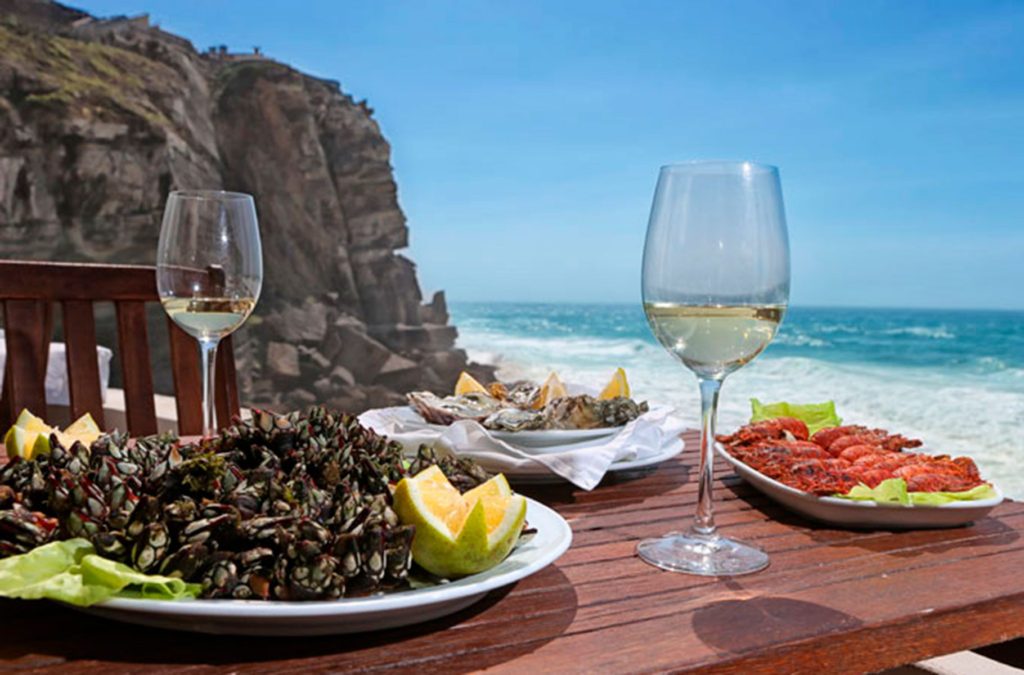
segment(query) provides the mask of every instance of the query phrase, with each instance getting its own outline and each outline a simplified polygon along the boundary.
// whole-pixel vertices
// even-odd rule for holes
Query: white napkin
[[[411,407],[398,407],[370,410],[359,416],[360,423],[402,444],[407,453],[414,454],[421,444],[431,445],[437,449],[472,458],[492,473],[502,472],[512,476],[533,476],[555,473],[585,490],[591,490],[599,483],[614,462],[642,460],[662,453],[668,444],[683,443],[677,437],[689,427],[672,414],[673,408],[658,406],[624,426],[621,431],[611,436],[552,447],[540,448],[516,445],[497,439],[478,423],[470,420],[460,420],[448,426],[433,425],[425,422]]]

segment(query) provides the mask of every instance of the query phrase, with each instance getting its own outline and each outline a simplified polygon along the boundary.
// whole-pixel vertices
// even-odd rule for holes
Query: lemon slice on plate
[[[433,466],[412,477],[408,477],[399,482],[394,492],[394,509],[403,523],[414,525],[416,529],[412,545],[413,560],[429,572],[444,577],[453,577],[474,574],[490,568],[503,560],[518,540],[526,514],[526,501],[522,496],[513,494],[504,476],[500,474],[462,495],[455,489],[437,466]]]
[[[548,403],[558,398],[564,397],[568,395],[566,388],[555,372],[551,372],[543,384],[540,390],[539,395],[533,404],[533,409],[541,409]]]
[[[9,458],[20,456],[26,459],[50,452],[50,436],[56,434],[63,447],[70,448],[77,440],[88,446],[103,433],[89,413],[84,414],[63,431],[49,425],[26,409],[21,412],[13,427],[6,434],[4,444]]]
[[[611,379],[598,396],[598,400],[612,399],[618,397],[630,397],[630,390],[624,369],[619,367],[615,372]]]
[[[454,391],[454,395],[459,396],[467,393],[476,392],[486,394],[490,393],[483,385],[468,373],[466,371],[462,371],[457,381]]]
[[[4,439],[5,448],[10,459],[19,456],[27,459],[31,458],[37,445],[37,440],[43,437],[48,452],[49,446],[48,436],[56,429],[49,426],[40,418],[24,408],[19,415],[15,423],[7,433]]]

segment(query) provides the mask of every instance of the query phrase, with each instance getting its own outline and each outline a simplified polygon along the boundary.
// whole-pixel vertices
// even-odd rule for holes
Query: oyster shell
[[[521,408],[532,408],[540,395],[541,387],[538,383],[526,380],[522,380],[513,383],[507,387],[507,391],[505,395],[505,400],[512,405]]]
[[[630,398],[620,397],[604,400],[599,400],[588,395],[579,395],[560,398],[548,404],[543,410],[543,429],[590,429],[624,425],[649,410],[646,402],[638,404]]]
[[[472,392],[460,395],[441,398],[430,392],[412,392],[407,395],[410,402],[421,416],[429,423],[448,425],[460,419],[469,419],[481,421],[501,408],[501,402],[491,396],[478,392]]]
[[[482,425],[486,428],[492,430],[515,431],[532,430],[540,428],[544,422],[544,415],[537,411],[514,408],[503,408],[484,419]]]

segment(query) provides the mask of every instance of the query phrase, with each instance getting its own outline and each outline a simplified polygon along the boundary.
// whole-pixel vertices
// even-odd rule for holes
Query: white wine
[[[254,298],[203,297],[183,298],[165,298],[161,299],[165,311],[181,328],[193,336],[202,339],[214,338],[219,339],[231,333],[246,320],[257,302]]]
[[[661,344],[675,355],[689,368],[701,376],[719,378],[747,363],[757,356],[773,338],[785,312],[785,305],[748,306],[684,305],[669,303],[645,303],[644,310],[654,333]]]

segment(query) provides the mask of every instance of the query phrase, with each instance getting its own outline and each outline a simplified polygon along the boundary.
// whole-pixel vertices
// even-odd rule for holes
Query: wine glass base
[[[636,547],[637,555],[646,562],[665,570],[707,576],[734,576],[752,573],[766,568],[769,563],[767,554],[753,546],[722,537],[716,534],[704,535],[691,531],[685,534],[674,532],[661,537],[641,540]]]

